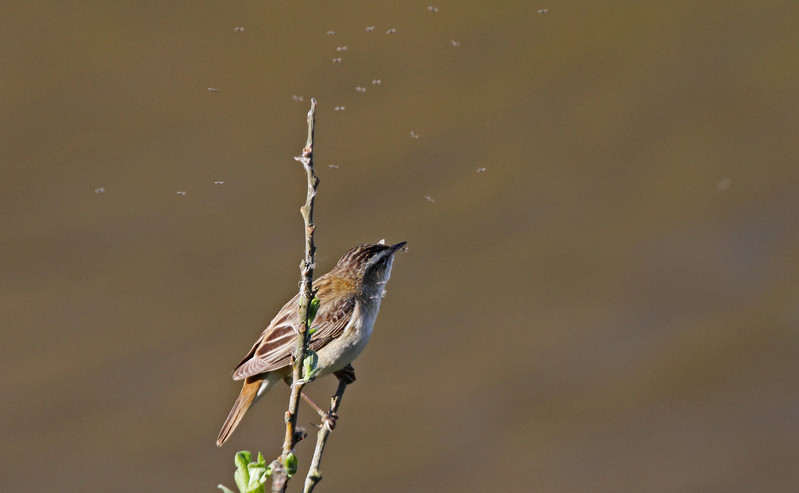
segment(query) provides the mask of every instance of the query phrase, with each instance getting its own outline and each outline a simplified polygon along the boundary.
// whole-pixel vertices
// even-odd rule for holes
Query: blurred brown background
[[[409,251],[399,256],[371,345],[355,365],[360,379],[345,395],[338,428],[328,444],[319,491],[787,492],[799,490],[799,47],[797,2],[597,2],[589,1],[475,2],[416,2],[4,2],[0,10],[0,149],[2,188],[0,491],[216,491],[218,482],[233,486],[233,454],[243,448],[275,456],[280,446],[286,389],[262,399],[224,449],[214,447],[215,436],[239,389],[229,373],[282,303],[297,290],[304,174],[293,158],[304,145],[309,98],[319,99],[316,160],[321,182],[317,204],[319,274],[325,271],[350,247],[370,240],[409,241]],[[336,384],[331,377],[316,382],[310,392],[323,403]],[[312,439],[298,448],[302,468],[310,460]],[[303,406],[302,424],[316,420]]]

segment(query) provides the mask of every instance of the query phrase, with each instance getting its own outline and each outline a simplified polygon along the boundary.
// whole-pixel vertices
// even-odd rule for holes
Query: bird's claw
[[[329,411],[325,413],[322,419],[324,425],[328,427],[332,431],[335,427],[338,417],[337,412]]]
[[[348,385],[354,382],[356,379],[354,367],[350,363],[340,370],[334,372],[334,375],[341,381]]]

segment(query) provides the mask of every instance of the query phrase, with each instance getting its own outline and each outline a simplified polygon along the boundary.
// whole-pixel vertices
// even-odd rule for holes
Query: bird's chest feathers
[[[380,304],[380,299],[368,303],[357,302],[350,321],[344,330],[342,334],[324,348],[318,352],[320,359],[319,366],[325,368],[327,374],[342,368],[355,359],[363,350],[367,344],[372,333]]]

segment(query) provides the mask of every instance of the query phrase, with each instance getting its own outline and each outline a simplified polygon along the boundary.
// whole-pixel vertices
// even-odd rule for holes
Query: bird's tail
[[[247,378],[244,383],[242,389],[231,410],[220,431],[216,442],[217,446],[222,446],[236,428],[246,412],[257,397],[259,389],[264,382],[261,380]]]

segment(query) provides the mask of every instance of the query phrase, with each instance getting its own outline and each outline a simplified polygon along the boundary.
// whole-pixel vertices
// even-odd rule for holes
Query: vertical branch
[[[307,191],[306,202],[300,209],[305,225],[305,256],[300,266],[302,275],[300,294],[299,313],[300,327],[298,328],[296,349],[292,362],[292,381],[289,408],[285,415],[286,431],[278,470],[274,471],[272,488],[272,492],[285,492],[288,480],[288,476],[285,465],[293,454],[293,449],[298,440],[296,431],[297,415],[301,391],[304,385],[302,370],[310,339],[309,335],[308,310],[310,302],[314,297],[312,286],[313,279],[315,248],[313,238],[315,226],[313,219],[314,200],[319,182],[314,170],[313,161],[313,146],[316,100],[312,97],[310,109],[307,116],[308,130],[308,138],[300,156],[294,158],[301,163],[306,171],[307,181]]]
[[[327,419],[323,419],[323,423],[317,434],[317,441],[311,464],[304,485],[304,493],[311,493],[316,485],[322,478],[320,467],[321,459],[328,436],[333,429],[336,420]],[[339,383],[335,394],[331,399],[331,407],[328,416],[335,416],[337,412],[344,392],[348,384],[347,379],[339,379]]]

